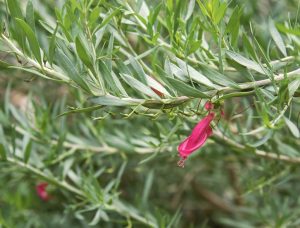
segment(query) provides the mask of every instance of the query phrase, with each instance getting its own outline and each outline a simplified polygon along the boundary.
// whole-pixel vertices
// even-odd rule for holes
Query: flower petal
[[[48,185],[48,183],[41,183],[36,186],[36,191],[38,195],[42,200],[47,201],[51,198],[50,197],[46,189],[46,188]]]
[[[188,156],[193,152],[201,147],[212,133],[212,128],[211,130],[210,124],[214,117],[214,113],[210,113],[198,123],[192,131],[191,135],[187,138],[178,146],[178,150],[181,157],[186,157]]]

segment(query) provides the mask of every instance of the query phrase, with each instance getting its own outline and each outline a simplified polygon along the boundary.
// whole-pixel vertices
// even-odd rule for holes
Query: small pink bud
[[[47,201],[51,198],[46,189],[48,185],[48,183],[44,182],[41,183],[36,186],[36,191],[38,195],[43,201]]]
[[[223,118],[225,117],[225,113],[223,109],[222,108],[220,113]]]
[[[213,109],[214,107],[213,103],[209,101],[208,100],[205,104],[205,106],[204,106],[207,111],[209,111]]]

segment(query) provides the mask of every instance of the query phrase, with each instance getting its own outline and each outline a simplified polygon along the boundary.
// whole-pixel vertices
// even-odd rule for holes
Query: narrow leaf
[[[113,17],[121,10],[119,9],[117,9],[112,12],[112,13],[105,17],[101,23],[102,24],[99,24],[96,28],[93,33],[94,33],[108,24]]]
[[[248,59],[237,53],[230,51],[226,51],[227,55],[236,62],[246,67],[246,68],[254,70],[262,74],[266,74],[266,70],[262,68],[259,64],[253,61]]]
[[[34,12],[34,8],[32,2],[32,0],[29,0],[27,4],[26,11],[26,21],[28,24],[32,29],[35,34],[36,29],[35,31],[35,23]]]
[[[27,163],[30,157],[30,156],[32,149],[32,142],[33,141],[29,140],[25,148],[24,155],[24,162]]]
[[[48,60],[51,66],[53,64],[53,60],[55,52],[56,46],[56,34],[58,30],[58,25],[57,25],[53,33],[52,34],[50,43],[49,47],[48,56]]]
[[[26,35],[30,48],[34,56],[38,62],[42,65],[42,62],[40,48],[39,43],[33,31],[29,25],[24,21],[22,19],[16,18],[16,21],[18,25],[19,25]]]
[[[176,90],[183,95],[191,97],[208,98],[210,97],[204,93],[203,93],[196,89],[188,85],[183,82],[176,79],[171,78],[167,78],[168,81],[174,88]]]
[[[84,81],[81,75],[78,71],[74,65],[74,63],[63,53],[61,49],[58,49],[57,54],[58,60],[57,62],[61,65],[64,70],[73,81],[79,86],[86,91],[90,93],[91,92],[86,81]]]
[[[206,77],[198,71],[192,67],[188,65],[187,64],[187,63],[178,58],[176,58],[177,63],[179,66],[184,72],[187,77],[189,76],[194,80],[197,82],[209,87],[216,88],[216,86]]]
[[[239,85],[232,80],[230,79],[226,76],[217,71],[216,71],[205,66],[202,66],[202,71],[206,76],[208,78],[212,81],[220,85],[225,86],[226,86],[238,89],[239,87]]]
[[[93,62],[92,57],[89,50],[88,49],[87,44],[84,44],[84,40],[83,36],[77,36],[75,40],[75,42],[77,53],[82,62],[89,68],[92,69],[93,67]]]
[[[300,133],[298,127],[289,119],[285,117],[284,118],[285,122],[291,132],[294,136],[294,137],[299,138],[300,138]]]
[[[281,52],[284,56],[287,56],[287,54],[285,46],[282,38],[280,34],[274,24],[273,20],[270,19],[269,22],[269,29],[272,37],[275,43]]]
[[[4,145],[1,143],[0,144],[0,159],[2,160],[6,160],[7,159],[6,152]]]
[[[89,98],[88,100],[93,103],[96,104],[110,106],[133,106],[138,104],[141,102],[143,102],[143,100],[138,100],[134,101],[126,99],[123,99],[116,97],[108,95],[104,96],[98,96]]]
[[[129,75],[125,74],[121,74],[122,76],[122,77],[127,84],[138,91],[146,95],[156,99],[160,99],[160,98],[156,93],[151,90],[152,89],[141,82],[134,78]]]

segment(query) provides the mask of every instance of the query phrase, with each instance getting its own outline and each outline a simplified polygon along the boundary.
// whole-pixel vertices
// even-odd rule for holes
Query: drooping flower
[[[44,182],[41,183],[36,186],[36,191],[38,195],[42,200],[47,201],[51,198],[46,189],[48,185],[48,183]]]
[[[214,112],[210,113],[199,122],[194,128],[191,133],[178,147],[179,157],[180,155],[181,159],[178,163],[178,166],[183,167],[184,167],[184,162],[188,156],[201,147],[206,141],[208,137],[212,135],[212,129],[210,125],[211,121],[214,119],[215,115]]]

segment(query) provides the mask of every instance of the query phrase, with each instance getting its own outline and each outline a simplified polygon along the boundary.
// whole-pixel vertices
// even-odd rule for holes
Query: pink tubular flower
[[[201,120],[194,128],[191,133],[178,147],[179,155],[182,159],[178,162],[178,166],[183,167],[184,167],[184,162],[188,156],[198,149],[204,144],[208,137],[212,135],[212,129],[210,125],[211,121],[214,119],[215,115],[214,113],[209,113],[206,117]]]
[[[204,106],[207,111],[209,111],[213,109],[214,108],[214,104],[212,102],[208,101],[204,104],[206,105]]]
[[[51,198],[46,189],[48,185],[48,183],[44,182],[41,183],[36,186],[36,191],[38,195],[43,201],[47,201]]]

